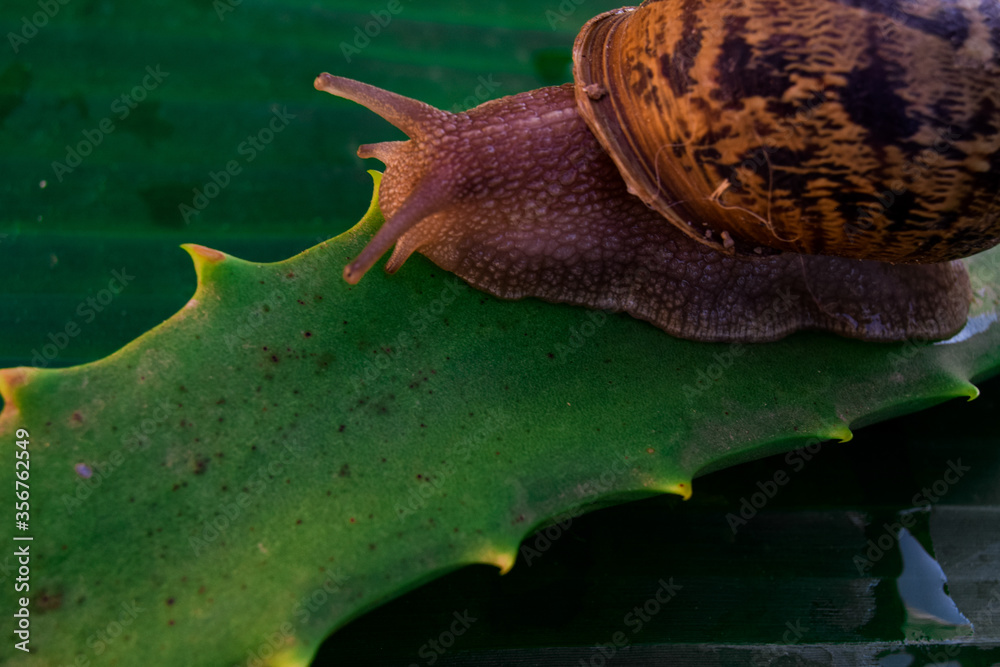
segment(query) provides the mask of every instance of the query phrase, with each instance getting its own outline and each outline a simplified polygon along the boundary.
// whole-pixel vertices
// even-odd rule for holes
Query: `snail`
[[[395,272],[415,250],[477,288],[508,300],[530,296],[630,314],[679,337],[703,341],[770,341],[808,327],[872,341],[948,338],[964,327],[972,294],[961,259],[1000,242],[1000,2],[991,0],[649,0],[641,5],[605,12],[585,23],[573,46],[573,82],[489,101],[464,113],[452,113],[363,83],[323,73],[314,87],[361,104],[402,130],[411,140],[362,145],[357,155],[386,163],[378,197],[387,221],[343,274],[353,285],[395,244],[385,270]]]

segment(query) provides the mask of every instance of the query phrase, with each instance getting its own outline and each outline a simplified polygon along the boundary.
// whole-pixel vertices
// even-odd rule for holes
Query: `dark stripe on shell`
[[[940,9],[933,18],[928,18],[912,15],[903,10],[898,0],[835,0],[840,4],[861,9],[884,16],[888,21],[948,40],[957,47],[965,42],[969,34],[969,22],[961,10],[955,6]]]
[[[896,92],[906,87],[906,72],[896,63],[884,59],[879,53],[878,47],[882,38],[877,26],[871,25],[868,29],[869,46],[864,53],[868,61],[867,67],[852,69],[847,76],[847,86],[841,89],[842,105],[854,123],[868,130],[868,140],[874,148],[884,148],[891,144],[899,144],[900,140],[910,137],[920,129],[920,122],[909,115],[908,102]]]

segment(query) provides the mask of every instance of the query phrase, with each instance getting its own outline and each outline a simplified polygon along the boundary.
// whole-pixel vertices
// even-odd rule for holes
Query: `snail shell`
[[[955,3],[947,0],[649,0],[640,7],[614,10],[591,19],[580,32],[573,49],[576,96],[581,114],[618,166],[631,191],[685,233],[724,252],[760,253],[764,248],[893,262],[939,262],[968,256],[1000,242],[1000,5],[994,0]]]
[[[576,84],[539,89],[485,103],[465,113],[452,113],[349,79],[322,74],[315,87],[364,105],[404,131],[411,140],[361,146],[358,153],[387,164],[378,197],[387,221],[343,275],[354,284],[394,244],[386,269],[395,272],[415,250],[479,288],[503,298],[531,297],[627,312],[674,335],[705,341],[768,341],[807,327],[869,340],[946,337],[965,323],[971,292],[963,264],[943,259],[971,254],[997,243],[1000,116],[999,80],[1000,14],[996,0],[969,5],[873,0],[867,9],[836,0],[657,1],[596,16],[579,35],[575,49]],[[870,30],[891,15],[901,36],[886,46]],[[608,54],[627,40],[629,51],[618,60]],[[936,150],[942,127],[950,132],[946,147]],[[801,118],[795,111],[807,100],[817,100]],[[863,225],[853,215],[865,210]]]

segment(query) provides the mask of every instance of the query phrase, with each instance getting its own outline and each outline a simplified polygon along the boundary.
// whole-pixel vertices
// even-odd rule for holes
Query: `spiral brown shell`
[[[984,0],[649,0],[638,8],[623,8],[594,17],[581,31],[574,48],[576,95],[581,114],[620,168],[631,191],[692,237],[726,252],[763,253],[770,249],[897,262],[936,262],[969,256],[1000,241],[1000,1]]]

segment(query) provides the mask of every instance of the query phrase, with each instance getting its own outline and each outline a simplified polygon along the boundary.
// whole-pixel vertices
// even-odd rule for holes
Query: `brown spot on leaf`
[[[63,599],[63,592],[54,593],[50,592],[43,588],[34,599],[34,606],[38,613],[41,614],[59,609],[62,605]]]

